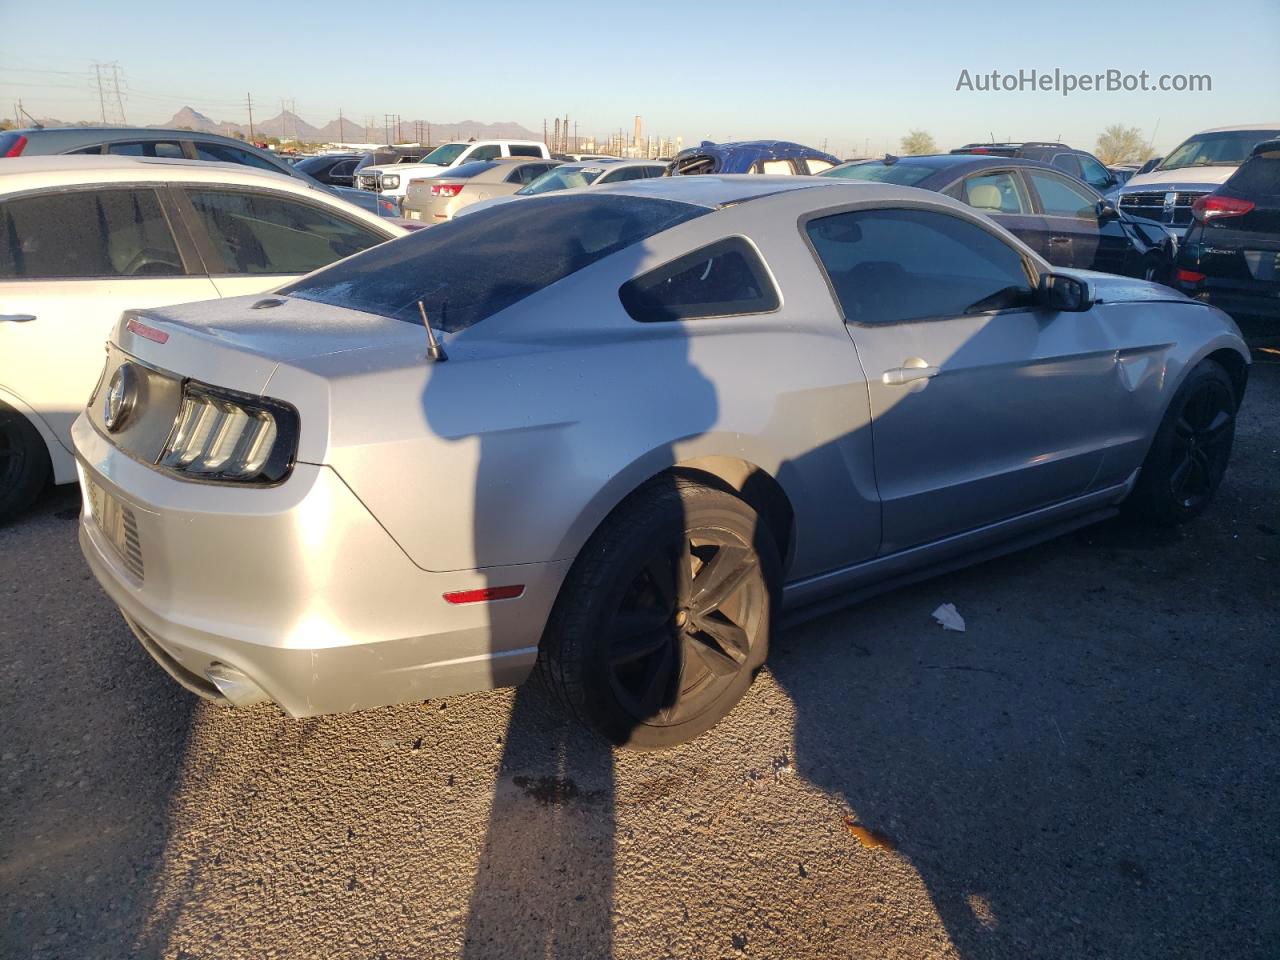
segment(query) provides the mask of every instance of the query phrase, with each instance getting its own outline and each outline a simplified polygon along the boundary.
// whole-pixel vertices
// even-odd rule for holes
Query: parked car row
[[[1149,280],[1169,278],[1175,247],[1167,226],[1119,209],[1086,181],[1096,160],[1057,143],[971,144],[951,154],[846,163],[794,142],[701,143],[666,162],[551,156],[544,145],[509,140],[446,144],[423,157],[346,155],[264,163],[249,147],[238,160],[207,136],[160,131],[49,137],[1,139],[0,243],[0,515],[22,508],[46,481],[82,481],[81,544],[90,567],[144,647],[177,682],[201,696],[239,706],[272,700],[293,717],[365,708],[520,682],[537,666],[572,712],[614,743],[651,748],[683,742],[715,725],[747,691],[779,619],[1023,545],[1124,510],[1154,523],[1181,523],[1209,505],[1225,472],[1251,357],[1232,321],[1212,304],[1275,281],[1275,143],[1259,146],[1219,193],[1200,202],[1177,266],[1193,297]],[[342,200],[343,189],[404,212],[415,231]],[[1200,271],[1211,263],[1235,271],[1235,288],[1214,287]]]

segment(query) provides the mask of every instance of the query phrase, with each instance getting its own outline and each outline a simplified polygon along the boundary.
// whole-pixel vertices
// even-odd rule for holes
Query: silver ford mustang
[[[102,380],[73,431],[85,495],[80,540],[91,568],[148,651],[177,681],[200,695],[240,705],[270,700],[297,718],[520,683],[536,666],[575,714],[616,743],[652,748],[682,742],[713,726],[741,697],[765,659],[771,629],[783,621],[1064,532],[1125,509],[1156,523],[1192,518],[1212,500],[1227,464],[1250,358],[1236,326],[1221,312],[1158,285],[1099,274],[1055,270],[991,220],[939,194],[879,184],[753,177],[661,178],[526,199],[387,243],[294,282],[271,295],[128,313],[113,332]]]

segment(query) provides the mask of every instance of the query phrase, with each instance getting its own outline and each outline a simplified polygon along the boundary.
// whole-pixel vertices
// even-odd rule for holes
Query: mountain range
[[[285,110],[275,116],[253,123],[254,135],[315,142],[381,142],[386,139],[386,128],[380,123],[367,128],[349,119],[335,119],[319,127],[313,126],[291,111]],[[430,121],[400,121],[401,137],[411,141],[420,123],[424,133],[429,126],[433,143],[446,139],[526,139],[541,140],[541,135],[514,122],[485,123],[469,120],[445,123]],[[248,137],[249,125],[226,121],[217,121],[185,105],[165,123],[149,125],[153,127],[184,128],[231,136],[237,133]]]

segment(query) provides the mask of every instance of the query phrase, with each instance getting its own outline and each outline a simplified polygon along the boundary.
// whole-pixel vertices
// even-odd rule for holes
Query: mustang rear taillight
[[[10,158],[19,157],[23,151],[28,142],[28,138],[24,136],[19,135],[6,151],[3,157]]]
[[[448,198],[457,196],[463,188],[464,184],[439,184],[431,186],[431,194],[435,196],[444,197]]]
[[[1217,196],[1210,194],[1201,197],[1194,202],[1191,208],[1192,215],[1201,222],[1245,215],[1255,208],[1254,202],[1227,196]]]
[[[1206,275],[1200,272],[1182,269],[1177,270],[1177,279],[1181,282],[1191,284],[1196,284],[1201,282],[1205,279]]]
[[[183,398],[172,429],[158,461],[159,466],[189,479],[256,484],[270,484],[282,481],[291,471],[297,447],[298,417],[294,407],[279,401],[215,387],[188,380],[183,386]]]

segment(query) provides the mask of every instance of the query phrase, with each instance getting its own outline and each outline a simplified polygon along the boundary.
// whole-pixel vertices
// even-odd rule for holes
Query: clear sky
[[[1200,128],[1280,119],[1280,0],[1238,0],[1229,4],[1076,0],[1073,4],[922,0],[894,2],[730,2],[513,3],[502,0],[436,3],[233,0],[197,4],[164,0],[63,0],[48,8],[0,0],[0,117],[19,96],[31,114],[73,120],[99,117],[91,63],[112,60],[121,66],[129,122],[159,123],[187,104],[217,120],[246,121],[244,95],[253,92],[256,119],[271,117],[288,98],[305,120],[319,126],[343,111],[349,119],[396,112],[406,121],[515,121],[540,131],[543,119],[568,113],[584,136],[631,128],[634,115],[643,115],[645,133],[696,141],[772,137],[804,141],[846,155],[895,149],[909,128],[925,129],[945,148],[975,139],[1061,139],[1088,148],[1105,125],[1118,122],[1140,127],[1161,153]],[[1043,71],[1210,74],[1212,92],[994,92],[956,91],[962,69],[971,73]]]

